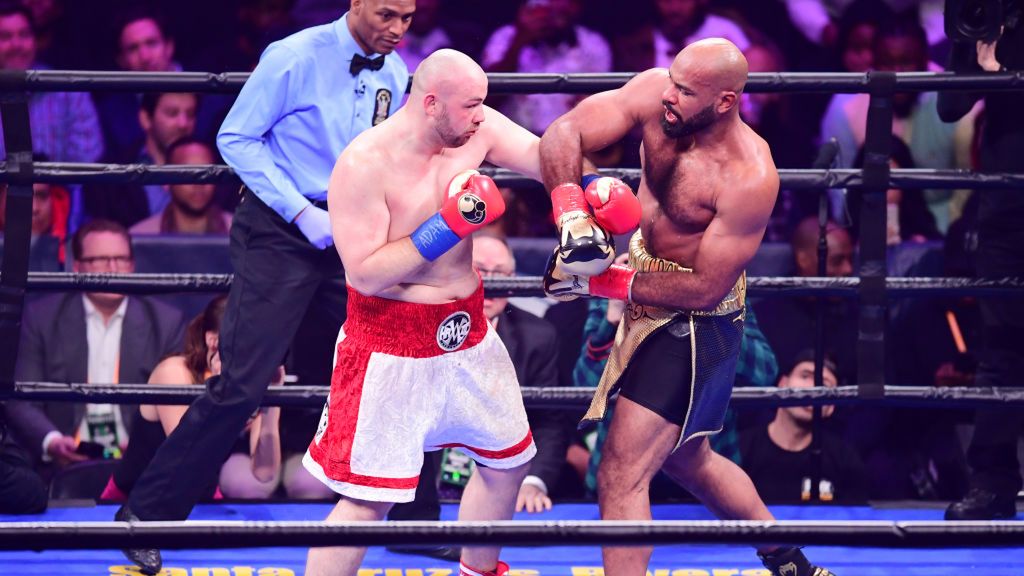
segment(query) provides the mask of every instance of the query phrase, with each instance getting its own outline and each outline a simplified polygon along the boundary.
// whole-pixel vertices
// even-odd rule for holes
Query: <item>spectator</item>
[[[815,154],[813,142],[816,136],[806,119],[806,100],[798,95],[775,93],[743,93],[741,97],[741,114],[744,121],[769,143],[776,166],[783,168],[808,167]],[[788,68],[782,53],[775,44],[766,39],[750,44],[744,53],[750,73],[767,72],[785,72]]]
[[[743,468],[749,475],[761,497],[767,502],[784,502],[807,501],[811,499],[814,466],[811,448],[813,410],[811,406],[778,407],[774,419],[767,425],[748,430],[741,434],[741,448]],[[821,464],[819,486],[819,500],[846,503],[859,503],[865,501],[864,468],[858,455],[843,439],[826,425],[820,427]],[[814,386],[815,368],[813,350],[805,350],[796,356],[794,364],[778,381],[778,388],[808,388]],[[823,383],[825,387],[837,387],[839,374],[833,361],[827,357],[824,364]],[[822,419],[828,419],[834,411],[834,406],[823,406]]]
[[[742,51],[747,51],[750,41],[737,23],[727,18],[709,12],[710,0],[654,0],[655,10],[655,21],[641,28],[636,33],[614,39],[614,69],[620,71],[635,72],[654,67],[669,67],[673,59],[683,47],[698,40],[714,37],[721,37],[731,41]]]
[[[263,51],[270,43],[279,40],[300,29],[293,20],[290,10],[292,0],[242,0],[237,3],[236,16],[236,31],[223,54],[204,55],[205,60],[212,56],[220,65],[214,69],[221,70],[241,70],[250,71],[256,66]],[[328,18],[319,24],[328,22],[334,18]]]
[[[436,50],[443,48],[452,48],[454,44],[451,37],[441,25],[439,17],[441,6],[441,0],[417,0],[416,14],[409,29],[396,49],[409,69],[410,73],[414,73],[420,62]],[[464,53],[474,54],[475,53],[460,49]]]
[[[887,191],[886,199],[887,207],[887,244],[895,245],[905,241],[916,242],[924,242],[930,240],[939,240],[943,237],[936,225],[934,216],[928,208],[922,190],[892,188]],[[894,135],[892,139],[892,152],[889,163],[892,169],[911,169],[916,167],[909,148],[902,140]],[[847,195],[848,202],[847,209],[851,222],[850,231],[855,241],[859,236],[860,228],[861,194],[860,190],[848,190]],[[856,156],[854,167],[863,168],[864,152],[863,146]]]
[[[90,292],[85,294],[61,294],[43,298],[30,304],[24,313],[16,376],[19,381],[49,382],[130,383],[146,382],[160,359],[179,349],[182,335],[181,314],[171,306],[143,297],[129,297],[119,294]],[[125,405],[52,403],[42,404],[11,402],[8,412],[10,428],[22,446],[37,458],[63,465],[88,458],[76,450],[79,440],[97,443],[107,455],[116,456],[126,446],[134,408]],[[124,228],[114,222],[97,220],[80,227],[72,242],[73,269],[81,273],[133,273],[134,263],[130,237]]]
[[[901,92],[892,97],[894,117],[893,132],[909,146],[915,166],[922,168],[944,169],[969,166],[966,159],[958,159],[955,137],[970,140],[973,126],[971,121],[963,121],[958,125],[945,124],[938,118],[935,93]],[[886,21],[880,26],[873,43],[874,68],[879,71],[900,72],[925,71],[929,69],[925,32],[917,22],[905,18]],[[836,137],[840,145],[839,164],[843,167],[853,167],[857,150],[864,144],[867,114],[870,98],[869,94],[856,94],[850,98],[833,100],[822,121],[821,139]],[[945,231],[949,223],[949,202],[953,192],[946,191],[926,191],[925,196],[940,231]]]
[[[277,489],[280,477],[281,456],[278,426],[280,407],[263,407],[250,421],[221,468],[218,483],[220,493],[229,498],[266,499]],[[200,384],[207,375],[220,373],[219,334],[227,297],[219,296],[211,301],[203,312],[188,324],[183,353],[164,358],[154,369],[149,379],[151,385]],[[188,407],[183,405],[142,405],[135,414],[130,433],[132,439],[100,498],[110,500],[125,500],[139,476],[164,440],[176,428]],[[282,385],[284,373],[281,368],[272,384]]]
[[[76,93],[33,92],[29,97],[29,111],[32,142],[35,150],[58,162],[96,162],[103,154],[103,143],[96,111],[87,93]],[[21,3],[14,0],[0,0],[0,70],[46,69],[45,65],[36,60],[36,36],[31,12]],[[72,197],[71,206],[70,225],[73,230],[81,217],[80,186],[73,186],[68,189]],[[0,126],[0,157],[6,156],[5,140]]]
[[[788,366],[793,364],[798,353],[808,347],[815,332],[816,311],[814,298],[779,297],[761,300],[754,303],[761,327],[780,364]],[[853,301],[839,298],[825,300],[825,350],[835,357],[841,366],[855,366],[856,358],[857,315]],[[817,277],[819,227],[817,217],[808,217],[798,224],[791,240],[795,275],[801,277]],[[848,232],[830,221],[826,228],[827,248],[826,275],[830,277],[844,277],[853,274],[854,245]]]
[[[515,23],[498,28],[487,41],[482,58],[482,66],[489,72],[574,73],[611,71],[611,52],[607,41],[598,33],[578,24],[583,0],[521,0]],[[551,122],[572,108],[581,98],[575,94],[531,94],[510,96],[492,102],[514,121],[538,135],[543,133]]]
[[[119,13],[114,25],[113,36],[116,40],[116,51],[115,60],[119,70],[135,72],[162,72],[181,71],[181,65],[174,60],[175,44],[169,33],[166,23],[161,15],[151,9],[138,5]],[[138,120],[142,95],[122,92],[95,92],[93,98],[100,118],[107,155],[112,158],[130,158],[137,154],[139,142],[146,139]]]
[[[470,55],[477,55],[486,37],[481,38],[477,22],[470,24],[448,16],[450,5],[445,6],[445,0],[417,0],[416,14],[408,31],[396,50],[402,57],[411,72],[415,71],[420,62],[433,52],[442,48],[452,48]]]
[[[63,266],[65,258],[65,248],[70,207],[70,198],[68,190],[62,186],[37,182],[33,186],[33,195],[31,229],[31,237],[33,244],[40,236],[51,236],[57,239],[59,244],[58,253],[58,262]],[[0,235],[5,227],[6,203],[8,183],[0,183]],[[49,160],[45,154],[37,153],[33,155],[33,162],[45,162]]]
[[[53,236],[60,242],[58,260],[62,265],[64,261],[64,247],[67,231],[68,213],[70,206],[70,200],[67,190],[60,186],[37,182],[33,184],[33,191],[31,237],[33,243],[41,236]],[[0,182],[0,235],[2,235],[5,225],[6,200],[8,185]]]
[[[141,130],[142,138],[130,154],[119,158],[108,156],[105,161],[115,163],[136,163],[161,166],[167,163],[167,149],[177,140],[194,134],[197,96],[189,93],[147,93],[143,97],[135,122]],[[86,187],[86,210],[90,217],[114,220],[128,228],[154,214],[159,214],[170,204],[171,198],[165,186],[157,184],[99,184]]]
[[[895,17],[883,0],[855,0],[843,11],[836,28],[837,39],[835,44],[839,70],[847,72],[864,73],[874,68],[874,41],[879,24]]]
[[[129,230],[133,234],[194,234],[227,235],[231,225],[232,215],[222,210],[214,201],[216,186],[212,184],[174,184],[167,186],[171,201],[161,212],[137,223]],[[167,148],[167,160],[169,164],[182,165],[210,165],[216,163],[214,151],[209,145],[193,137],[186,136],[174,142]]]

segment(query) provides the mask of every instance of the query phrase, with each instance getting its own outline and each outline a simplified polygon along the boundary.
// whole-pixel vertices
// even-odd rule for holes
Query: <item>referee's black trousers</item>
[[[206,382],[207,391],[192,403],[178,426],[162,445],[130,494],[129,507],[141,520],[181,520],[186,518],[206,487],[216,480],[220,468],[249,418],[258,407],[276,368],[281,365],[310,303],[315,299],[341,323],[345,315],[346,297],[343,270],[335,248],[318,250],[309,243],[294,224],[288,223],[247,189],[235,213],[230,235],[230,247],[234,276],[219,337],[222,373]]]

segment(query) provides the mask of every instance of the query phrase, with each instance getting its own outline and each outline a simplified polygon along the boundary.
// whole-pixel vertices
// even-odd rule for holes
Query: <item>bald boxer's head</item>
[[[739,97],[745,84],[748,70],[747,62],[741,51],[730,41],[720,38],[710,38],[689,44],[675,58],[669,70],[669,75],[672,85],[662,94],[662,102],[666,112],[662,118],[662,126],[666,135],[673,138],[680,138],[698,133],[724,118],[738,114]]]
[[[483,102],[487,95],[488,83],[486,75],[479,65],[463,53],[449,49],[442,49],[433,53],[420,63],[414,76],[409,104],[419,103],[427,121],[445,147],[458,147],[467,143],[484,120]]]

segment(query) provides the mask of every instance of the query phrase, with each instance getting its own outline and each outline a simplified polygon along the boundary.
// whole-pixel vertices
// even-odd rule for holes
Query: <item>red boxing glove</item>
[[[638,199],[629,186],[619,179],[610,177],[602,177],[590,182],[585,191],[585,199],[593,209],[595,220],[603,227],[613,234],[623,234],[638,227],[641,215],[641,207]]]
[[[505,203],[500,191],[492,179],[474,170],[467,170],[456,175],[448,186],[448,198],[438,212],[450,228],[460,238],[464,238],[473,232],[499,218],[505,210]]]

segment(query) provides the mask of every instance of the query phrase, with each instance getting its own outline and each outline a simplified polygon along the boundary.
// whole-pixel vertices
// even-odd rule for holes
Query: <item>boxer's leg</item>
[[[352,576],[356,575],[366,551],[366,547],[321,547],[309,549],[305,572],[306,576]],[[384,518],[393,503],[364,501],[343,497],[332,510],[326,520],[332,522],[378,521]]]
[[[517,496],[522,482],[529,470],[529,463],[510,469],[494,469],[479,465],[471,477],[463,493],[459,511],[459,521],[484,520],[488,521],[512,519]],[[463,547],[461,559],[464,564],[484,572],[490,571],[496,566],[500,553],[500,547],[468,547]]]
[[[649,492],[650,482],[678,441],[681,428],[633,401],[620,396],[617,402],[606,442],[603,447],[597,478],[600,511],[602,520],[636,520],[645,521],[651,519]],[[644,576],[653,547],[605,547],[603,551],[605,573],[618,576]]]

